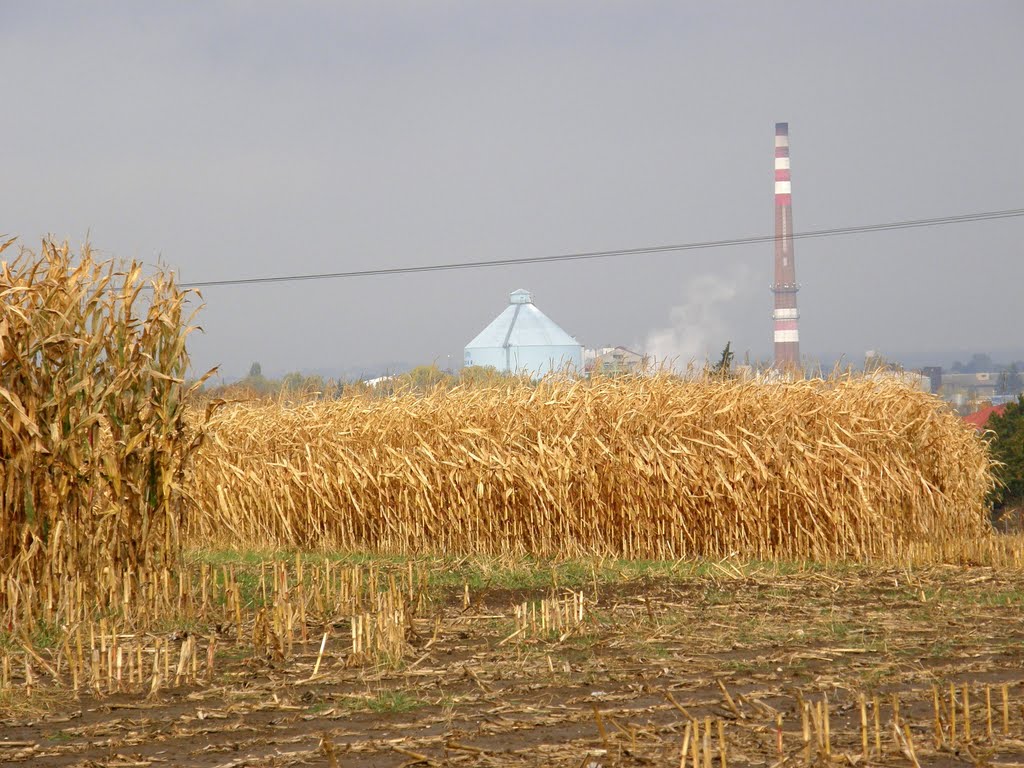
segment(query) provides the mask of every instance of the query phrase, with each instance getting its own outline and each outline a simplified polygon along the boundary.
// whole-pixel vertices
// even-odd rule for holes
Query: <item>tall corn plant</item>
[[[48,620],[70,590],[96,600],[112,593],[107,582],[129,570],[141,581],[151,569],[167,566],[179,555],[184,470],[199,441],[202,426],[190,427],[184,421],[184,401],[188,394],[186,339],[192,329],[186,305],[188,296],[166,272],[146,280],[137,262],[120,269],[111,261],[99,261],[87,245],[76,259],[67,246],[45,241],[38,256],[23,248],[13,260],[0,263],[0,580],[0,618],[7,629],[31,627],[44,604]],[[14,243],[0,244],[0,253]]]

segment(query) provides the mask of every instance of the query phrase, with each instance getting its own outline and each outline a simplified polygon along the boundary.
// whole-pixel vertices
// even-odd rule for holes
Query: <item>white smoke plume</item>
[[[737,297],[743,290],[749,270],[736,268],[730,276],[702,275],[692,279],[686,287],[683,301],[669,311],[669,325],[649,333],[643,349],[655,367],[670,367],[678,371],[684,371],[691,365],[700,369],[713,355],[715,361],[729,338],[723,312],[726,304]],[[732,338],[734,351],[736,340]]]

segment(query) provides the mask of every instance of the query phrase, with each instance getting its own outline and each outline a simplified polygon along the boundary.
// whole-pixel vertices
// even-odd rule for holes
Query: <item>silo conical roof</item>
[[[578,345],[577,341],[555,323],[533,304],[532,294],[523,288],[510,293],[510,305],[468,344],[466,348],[517,346],[569,346]]]
[[[465,366],[489,366],[501,371],[525,373],[535,376],[563,369],[582,371],[582,347],[575,339],[551,320],[533,304],[532,294],[528,290],[520,289],[510,293],[508,306],[465,347]]]

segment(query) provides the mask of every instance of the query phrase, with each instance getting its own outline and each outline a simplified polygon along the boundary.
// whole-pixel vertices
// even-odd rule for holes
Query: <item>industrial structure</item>
[[[534,305],[532,294],[526,290],[521,289],[511,292],[509,306],[465,347],[464,365],[492,367],[498,371],[539,377],[553,371],[568,370],[583,373],[583,348],[574,338],[556,324]]]
[[[591,374],[612,375],[618,375],[644,373],[652,369],[651,360],[647,355],[639,353],[622,346],[584,349],[584,366],[587,373]]]
[[[777,123],[775,135],[775,236],[774,281],[772,288],[774,296],[774,347],[775,367],[781,371],[800,367],[797,295],[799,288],[796,278],[793,247],[792,224],[790,159],[788,123]]]

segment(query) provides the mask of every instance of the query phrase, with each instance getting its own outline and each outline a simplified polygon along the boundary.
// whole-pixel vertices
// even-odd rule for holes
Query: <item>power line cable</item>
[[[634,248],[581,252],[542,256],[531,256],[482,261],[470,261],[414,266],[317,273],[195,281],[180,283],[181,288],[196,288],[350,278],[485,268],[529,264],[598,259],[625,256],[687,251],[772,242],[779,238],[776,234]],[[949,216],[852,226],[792,233],[793,240],[847,235],[870,232],[917,228],[1019,217],[1024,216],[1024,208],[981,212]]]

